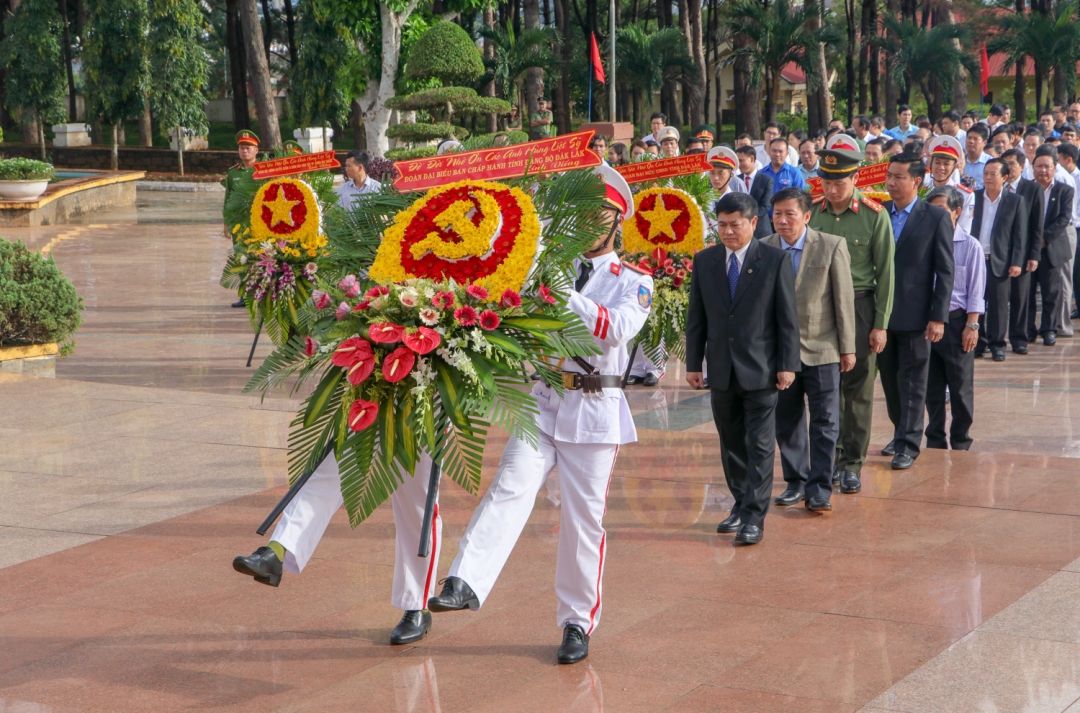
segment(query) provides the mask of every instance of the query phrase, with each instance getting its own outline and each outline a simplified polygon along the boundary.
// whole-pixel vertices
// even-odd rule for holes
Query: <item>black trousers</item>
[[[1004,350],[1008,333],[1010,313],[1010,296],[1012,280],[1007,274],[1003,277],[994,276],[991,269],[989,257],[986,261],[986,288],[985,292],[986,312],[979,319],[980,329],[978,342],[973,352],[981,355],[988,347],[992,350]]]
[[[808,499],[819,494],[829,498],[832,492],[831,477],[836,444],[839,436],[840,372],[838,363],[810,366],[803,363],[790,388],[778,393],[776,411],[776,440],[780,447],[783,476],[789,486],[803,491]],[[807,406],[809,410],[809,426],[807,422]]]
[[[1033,341],[1039,335],[1044,336],[1051,332],[1055,334],[1060,328],[1058,311],[1062,295],[1062,284],[1061,265],[1055,268],[1049,266],[1046,249],[1044,247],[1038,267],[1033,274],[1029,290],[1027,333],[1029,341]],[[1041,319],[1038,328],[1036,327],[1035,304],[1035,296],[1037,287],[1042,292]]]
[[[1029,342],[1028,333],[1028,317],[1030,290],[1032,279],[1032,273],[1027,272],[1025,266],[1025,270],[1019,277],[1011,278],[1010,294],[1009,340],[1013,348],[1022,345],[1026,346]]]
[[[877,358],[889,417],[894,427],[893,445],[897,454],[905,454],[914,458],[919,455],[923,432],[925,401],[930,353],[930,342],[926,339],[925,330],[913,331],[898,331],[889,329],[885,348]]]
[[[715,423],[720,434],[722,463],[727,484],[735,500],[732,514],[738,513],[743,523],[762,527],[770,503],[773,480],[773,465],[775,453],[775,412],[778,391],[774,388],[748,391],[735,384],[734,379],[727,390],[711,389],[711,402]]]
[[[926,406],[929,417],[926,433],[926,447],[945,449],[951,443],[953,450],[969,450],[972,442],[968,432],[973,421],[973,386],[975,350],[964,353],[962,346],[962,338],[967,322],[967,314],[963,309],[952,312],[942,340],[931,345],[926,397]],[[947,441],[946,432],[946,386],[949,392],[952,420]]]

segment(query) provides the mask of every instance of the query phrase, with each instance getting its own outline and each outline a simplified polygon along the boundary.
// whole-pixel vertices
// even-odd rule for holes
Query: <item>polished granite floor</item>
[[[338,514],[308,569],[273,590],[233,573],[229,560],[263,543],[253,530],[285,489],[285,436],[295,403],[284,394],[264,402],[242,394],[251,327],[216,280],[227,246],[215,221],[221,195],[141,195],[138,209],[88,215],[77,225],[7,230],[7,234],[53,255],[87,301],[86,319],[74,357],[58,364],[56,380],[0,375],[0,712],[231,710],[236,711],[723,711],[1080,712],[1080,461],[1080,379],[1070,380],[1080,339],[976,366],[976,446],[968,453],[926,451],[910,471],[892,472],[885,457],[871,456],[859,496],[836,496],[831,516],[810,516],[803,508],[769,512],[762,545],[737,549],[714,529],[732,503],[718,464],[719,449],[705,394],[680,387],[682,368],[673,365],[657,389],[629,392],[642,442],[621,452],[609,498],[604,617],[584,665],[557,667],[553,580],[560,494],[557,476],[541,490],[533,516],[489,601],[480,612],[436,615],[433,633],[417,646],[389,647],[387,637],[400,614],[388,605],[393,559],[393,520],[385,507],[355,531]],[[453,486],[444,488],[445,543],[439,572],[445,573],[476,500]],[[485,488],[496,465],[503,438],[494,437],[485,454]],[[888,440],[883,402],[878,405],[873,449]]]

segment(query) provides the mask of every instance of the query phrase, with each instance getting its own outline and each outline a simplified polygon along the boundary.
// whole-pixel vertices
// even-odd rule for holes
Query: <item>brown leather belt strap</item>
[[[622,377],[618,375],[584,374],[573,372],[562,372],[563,387],[572,390],[596,391],[605,388],[622,388]],[[596,382],[591,385],[592,380]]]

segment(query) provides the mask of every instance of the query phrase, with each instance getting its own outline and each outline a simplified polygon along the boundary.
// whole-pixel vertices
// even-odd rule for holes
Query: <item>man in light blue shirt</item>
[[[893,230],[894,242],[898,241],[900,235],[904,228],[914,206],[916,201],[911,201],[906,207],[897,210],[895,201],[890,201],[890,218]]]
[[[772,140],[769,146],[769,152],[770,164],[761,169],[761,173],[772,178],[774,194],[786,188],[793,187],[805,191],[806,183],[799,168],[786,163],[788,152],[788,141],[783,138],[777,138]],[[770,205],[770,215],[772,210]]]
[[[918,131],[918,127],[911,123],[913,114],[911,108],[907,105],[901,105],[898,111],[899,125],[891,129],[887,129],[885,133],[898,140],[905,141]]]

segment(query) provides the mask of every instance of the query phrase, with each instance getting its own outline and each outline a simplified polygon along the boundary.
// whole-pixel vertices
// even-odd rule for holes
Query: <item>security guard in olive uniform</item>
[[[259,137],[253,132],[249,130],[243,130],[235,134],[240,162],[229,169],[222,183],[225,189],[225,197],[223,205],[227,204],[235,182],[241,177],[252,173],[254,163],[258,155]],[[245,300],[241,299],[231,305],[235,308],[245,308]],[[225,234],[231,236],[230,226],[225,225]]]
[[[861,491],[860,472],[868,450],[873,405],[876,356],[886,344],[886,331],[893,305],[893,268],[895,245],[890,221],[882,206],[855,189],[855,175],[864,156],[853,139],[841,134],[834,137],[827,149],[819,151],[819,171],[825,195],[816,200],[809,224],[810,228],[844,237],[847,241],[855,300],[856,324],[856,364],[852,370],[841,374],[840,431],[833,480],[839,481],[841,492],[851,494]]]

